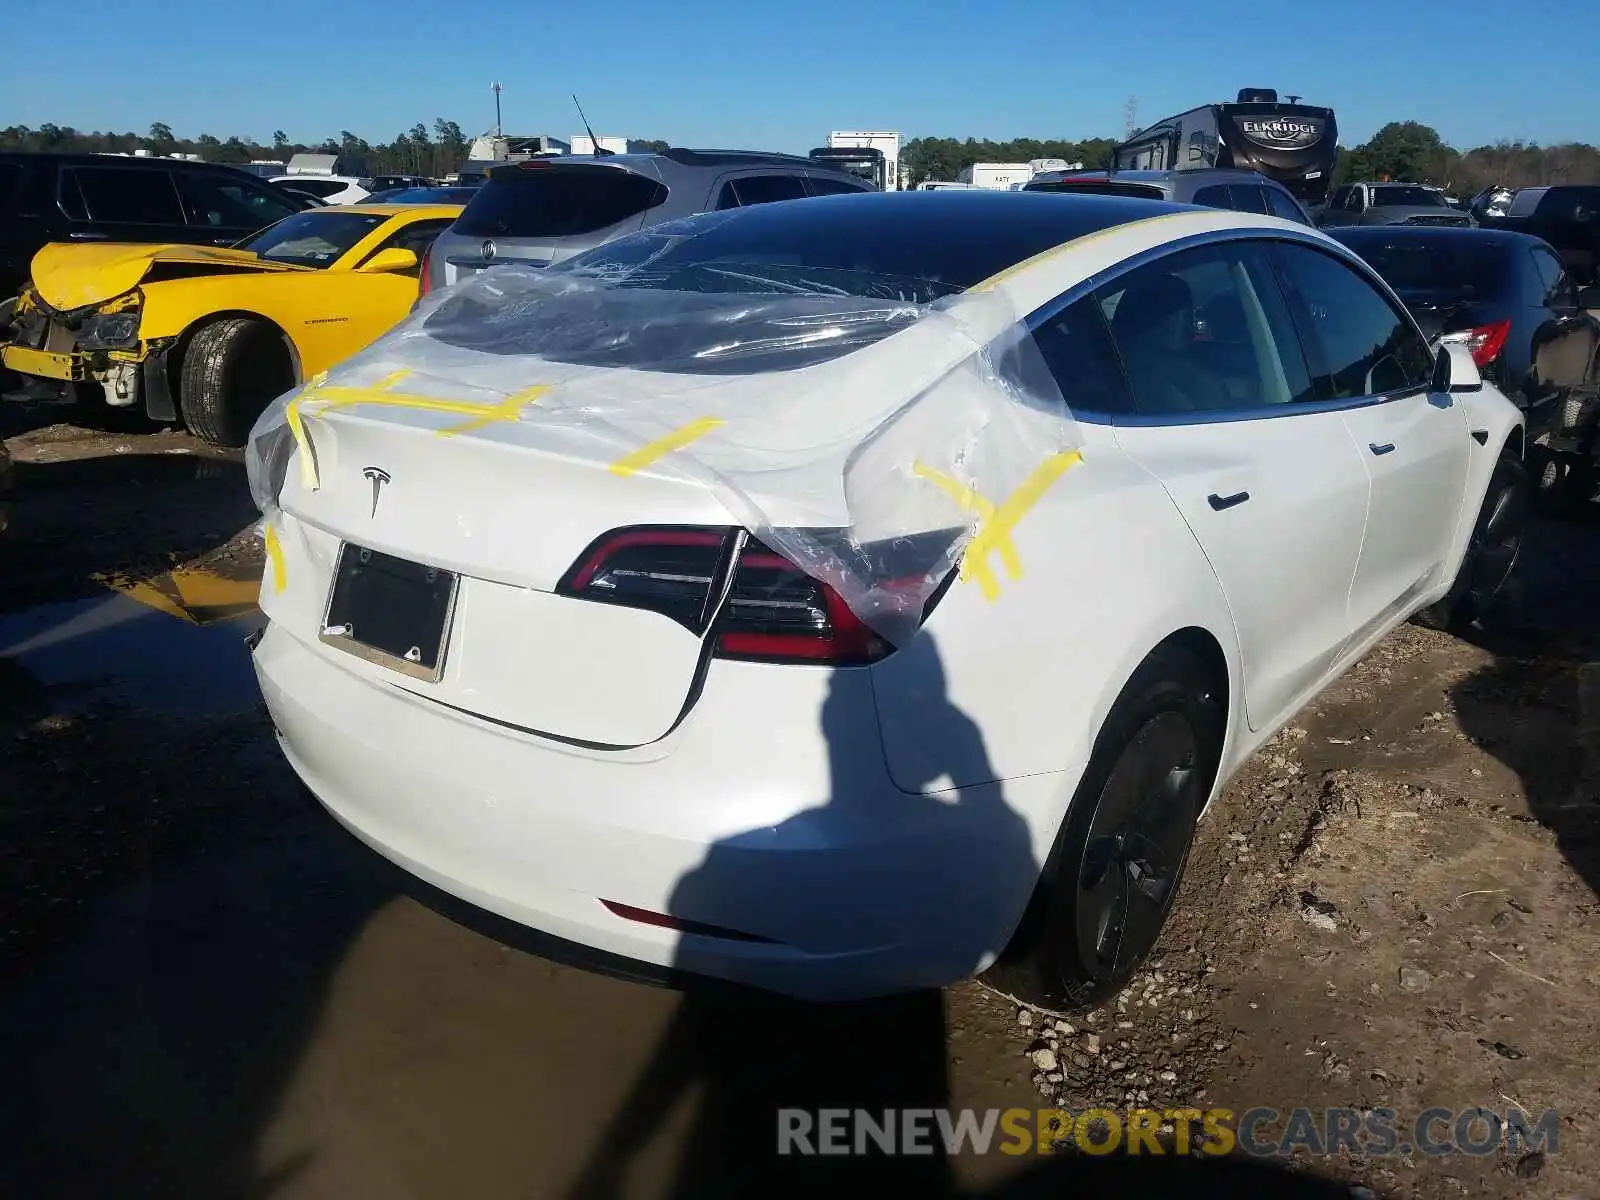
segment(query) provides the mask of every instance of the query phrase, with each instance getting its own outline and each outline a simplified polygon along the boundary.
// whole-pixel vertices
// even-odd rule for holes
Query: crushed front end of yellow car
[[[22,376],[63,385],[91,380],[104,388],[106,404],[127,408],[139,402],[145,383],[146,368],[161,358],[173,339],[140,339],[142,295],[138,288],[104,302],[64,311],[50,307],[31,284],[21,295],[11,321],[9,342],[0,349],[4,366]],[[155,373],[161,376],[157,386],[166,388],[164,360]]]

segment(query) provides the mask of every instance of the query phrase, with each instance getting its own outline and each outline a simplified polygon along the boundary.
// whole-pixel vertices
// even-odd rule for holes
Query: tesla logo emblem
[[[482,258],[486,261],[492,260],[495,257],[497,250],[495,243],[491,240],[486,240],[482,243],[481,252]]]
[[[362,473],[363,477],[370,481],[372,490],[371,495],[371,510],[370,517],[375,518],[376,511],[383,487],[391,481],[391,476],[381,468],[373,466],[365,467]]]

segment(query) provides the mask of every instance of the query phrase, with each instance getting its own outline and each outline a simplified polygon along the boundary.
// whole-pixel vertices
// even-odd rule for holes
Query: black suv
[[[1600,185],[1555,185],[1519,189],[1512,198],[1504,215],[1481,217],[1487,226],[1529,234],[1541,238],[1557,250],[1570,274],[1585,284],[1598,282],[1597,267],[1600,263]]]
[[[1143,197],[1224,209],[1270,215],[1308,225],[1313,224],[1305,210],[1285,186],[1255,171],[1229,168],[1200,168],[1177,170],[1083,170],[1038,172],[1021,190]]]
[[[0,152],[0,326],[5,322],[7,299],[16,295],[27,278],[32,257],[47,243],[83,241],[230,245],[283,218],[310,207],[309,202],[248,173],[225,166],[183,160],[112,155]]]

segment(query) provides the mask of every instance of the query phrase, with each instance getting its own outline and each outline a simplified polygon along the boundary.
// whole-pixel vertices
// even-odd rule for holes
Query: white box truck
[[[1015,185],[1026,184],[1033,176],[1029,163],[1019,163],[976,163],[961,169],[957,177],[957,181],[978,187],[999,190],[1009,190]]]

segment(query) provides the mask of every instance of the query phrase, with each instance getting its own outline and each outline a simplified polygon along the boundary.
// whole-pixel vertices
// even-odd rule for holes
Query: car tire
[[[193,334],[183,355],[179,383],[179,406],[186,428],[200,440],[219,447],[236,448],[244,445],[254,423],[270,402],[294,386],[293,369],[281,334],[266,322],[248,318],[222,318],[204,326]]]
[[[1154,947],[1176,894],[1200,814],[1215,778],[1226,728],[1226,713],[1215,671],[1182,644],[1170,641],[1149,655],[1123,688],[1103,725],[1025,915],[1005,951],[983,977],[987,984],[1023,1003],[1055,1011],[1073,1011],[1093,1006],[1120,991]]]
[[[1413,614],[1413,623],[1440,631],[1459,627],[1489,618],[1517,563],[1533,499],[1529,474],[1521,459],[1509,450],[1503,451],[1493,471],[1458,573],[1445,597]]]

